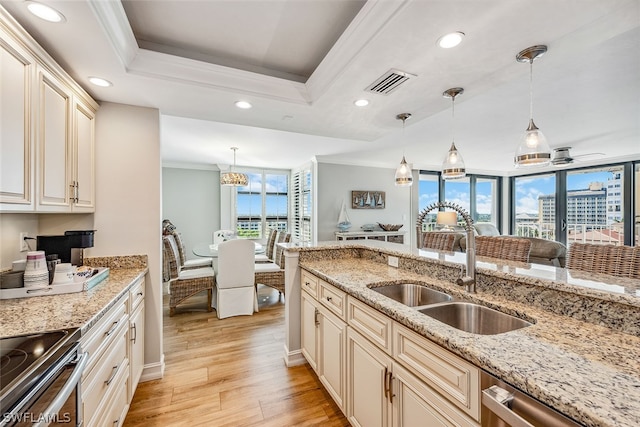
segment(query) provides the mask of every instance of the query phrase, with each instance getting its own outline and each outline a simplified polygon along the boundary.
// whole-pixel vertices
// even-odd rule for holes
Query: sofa
[[[529,237],[520,237],[531,241],[531,248],[529,256],[529,262],[534,263],[564,268],[566,264],[567,250],[566,246],[559,242],[539,238]],[[500,234],[497,228],[492,223],[474,223],[475,234],[485,236],[499,236]],[[455,249],[463,252],[466,251],[466,235],[462,231],[460,234],[459,246]]]

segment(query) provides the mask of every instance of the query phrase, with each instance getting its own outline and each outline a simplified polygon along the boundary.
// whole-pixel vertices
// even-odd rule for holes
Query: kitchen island
[[[295,299],[300,297],[300,269],[308,272],[415,332],[581,423],[590,426],[640,426],[640,281],[609,277],[583,276],[576,272],[554,267],[512,263],[497,264],[488,259],[479,259],[477,264],[478,278],[477,294],[469,294],[454,284],[464,262],[464,254],[412,250],[406,246],[377,242],[326,242],[310,248],[288,244],[287,259],[287,357],[291,357],[297,331]],[[367,288],[371,284],[398,283],[407,281],[423,284],[445,292],[456,298],[495,308],[532,322],[532,326],[497,335],[480,335],[463,332],[431,318]],[[389,256],[398,258],[399,269],[388,265]]]

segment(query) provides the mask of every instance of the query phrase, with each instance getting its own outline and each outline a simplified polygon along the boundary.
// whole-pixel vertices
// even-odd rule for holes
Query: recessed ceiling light
[[[461,32],[454,32],[445,35],[439,38],[437,42],[438,46],[446,49],[454,47],[460,44],[465,34]]]
[[[252,104],[246,101],[238,101],[234,103],[236,107],[242,109],[248,109],[252,108]]]
[[[105,79],[97,77],[92,76],[87,79],[93,84],[97,86],[104,87],[109,87],[114,85],[109,81]]]
[[[50,7],[46,5],[37,2],[29,1],[27,4],[27,9],[34,15],[40,18],[49,22],[57,23],[66,21],[65,17],[61,13]]]
[[[369,101],[365,99],[358,99],[360,100],[356,100],[354,103],[356,106],[361,107],[367,106],[369,103]]]

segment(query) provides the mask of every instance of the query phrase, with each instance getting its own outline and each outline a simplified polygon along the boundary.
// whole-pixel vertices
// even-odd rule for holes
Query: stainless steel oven
[[[515,388],[505,383],[492,375],[482,371],[481,378],[482,402],[481,415],[482,427],[580,427],[580,424]]]
[[[0,406],[2,413],[1,426],[46,426],[50,425],[83,426],[83,418],[81,402],[81,377],[88,358],[86,353],[81,353],[79,341],[80,331],[76,329],[72,329],[4,338],[0,339]]]

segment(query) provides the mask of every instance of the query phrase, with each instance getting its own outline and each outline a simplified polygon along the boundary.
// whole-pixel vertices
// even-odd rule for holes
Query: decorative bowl
[[[385,231],[397,231],[404,225],[402,224],[397,225],[391,224],[386,224],[378,223],[379,226]]]

